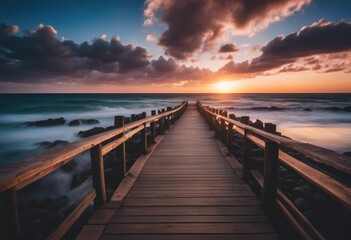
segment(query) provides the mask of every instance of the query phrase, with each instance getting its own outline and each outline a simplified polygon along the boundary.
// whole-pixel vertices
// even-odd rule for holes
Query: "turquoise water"
[[[248,114],[253,120],[258,118],[265,122],[272,122],[278,125],[278,131],[292,138],[318,145],[340,152],[351,151],[351,112],[344,111],[343,108],[351,106],[351,94],[1,94],[0,99],[0,165],[16,162],[28,157],[46,150],[37,143],[44,141],[64,140],[70,142],[81,139],[76,135],[79,131],[89,129],[96,126],[109,126],[113,124],[113,116],[118,115],[129,116],[133,113],[140,113],[146,111],[148,116],[153,109],[159,109],[177,105],[185,98],[194,103],[198,98],[206,105],[225,108],[239,116]],[[67,125],[51,127],[30,127],[24,122],[64,117],[67,122],[76,119],[86,119],[91,118],[99,120],[100,124],[95,125],[71,127]],[[273,106],[279,108],[274,111],[268,108]],[[305,111],[307,107],[312,111]]]

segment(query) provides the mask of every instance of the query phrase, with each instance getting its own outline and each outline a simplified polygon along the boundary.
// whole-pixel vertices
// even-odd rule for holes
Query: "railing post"
[[[226,141],[227,147],[230,151],[231,148],[233,135],[233,129],[234,125],[233,124],[229,122],[228,124],[227,139]],[[229,114],[229,118],[232,119],[236,118],[235,117],[235,115],[233,114]]]
[[[166,129],[169,130],[170,129],[171,121],[171,114],[169,114],[166,119]],[[167,107],[167,112],[171,111],[173,109],[171,107]]]
[[[278,183],[278,170],[279,162],[278,158],[279,154],[279,144],[275,142],[271,141],[267,141],[265,142],[264,165],[264,178],[262,198],[263,198],[263,205],[264,209],[269,216],[273,216],[276,206],[277,187]]]
[[[247,137],[248,131],[247,129],[244,129],[243,150],[243,177],[244,179],[248,177],[250,171],[251,163],[250,152],[251,154],[251,146],[250,142]],[[247,116],[243,116],[240,118],[240,122],[244,124],[248,124],[249,122],[249,117]]]
[[[148,153],[147,152],[147,140],[146,127],[146,123],[144,123],[144,127],[141,131],[141,138],[140,142],[141,146],[141,152],[144,154]],[[143,112],[142,114],[142,118],[146,118],[146,112]]]
[[[2,208],[1,215],[1,226],[0,238],[1,236],[6,237],[3,239],[20,239],[20,227],[18,211],[17,194],[16,189],[13,187],[1,193]]]
[[[116,148],[116,156],[117,160],[116,165],[117,181],[118,185],[119,183],[126,175],[126,157],[125,142],[124,142]],[[124,116],[115,116],[115,120],[114,123],[115,127],[123,127],[124,125]],[[120,133],[122,134],[117,135],[117,139],[123,136],[124,134],[124,132]]]
[[[151,141],[153,144],[155,141],[156,133],[155,129],[156,123],[155,125],[155,121],[152,121],[150,124]],[[156,111],[154,110],[152,110],[151,113],[152,116],[155,116],[156,115]]]
[[[93,181],[93,186],[96,191],[96,197],[94,201],[95,208],[97,208],[104,204],[106,200],[105,175],[104,177],[104,166],[102,152],[102,145],[101,143],[91,148],[91,152],[90,150],[91,156],[92,173]]]
[[[215,130],[215,125],[216,117],[214,115],[210,115],[212,116],[211,120],[212,120],[211,126],[211,130]],[[215,109],[213,107],[212,109],[212,113],[215,113]]]
[[[160,130],[161,128],[161,133],[164,133],[165,127],[165,117],[162,117],[161,119]],[[165,111],[165,109],[162,109],[161,112],[164,113]]]
[[[223,119],[221,119],[221,130],[220,137],[221,135],[221,140],[225,143],[227,138],[226,127],[227,127],[226,125],[226,121]],[[221,113],[222,116],[227,117],[227,111],[224,111],[224,109]]]

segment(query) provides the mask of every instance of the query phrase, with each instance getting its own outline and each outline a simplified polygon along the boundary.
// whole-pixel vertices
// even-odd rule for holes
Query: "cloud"
[[[286,17],[291,15],[298,11],[311,2],[311,0],[269,0],[263,1],[241,0],[236,1],[228,0],[205,1],[201,0],[175,1],[171,0],[147,0],[144,12],[145,19],[144,25],[151,25],[158,21],[166,24],[167,28],[158,40],[158,44],[164,47],[167,54],[179,59],[188,59],[195,51],[208,51],[215,45],[227,30],[232,34],[244,34],[253,35],[254,33],[267,27],[270,23],[279,21]]]
[[[240,50],[232,43],[228,43],[223,45],[219,48],[218,52],[221,53],[235,52]]]
[[[157,38],[154,36],[150,34],[149,33],[146,37],[146,41],[150,42],[155,41],[157,41]]]
[[[262,54],[258,57],[254,58],[251,62],[235,63],[232,61],[228,63],[220,69],[221,72],[232,73],[253,73],[266,71],[288,64],[295,62],[301,58],[324,54],[336,53],[340,53],[351,50],[351,22],[347,22],[343,20],[336,22],[329,22],[322,18],[321,20],[303,28],[298,32],[293,33],[286,36],[279,36],[277,37],[261,48]]]
[[[57,39],[57,30],[52,26],[40,24],[36,30],[26,29],[23,36],[17,36],[18,27],[4,24],[0,24],[0,81],[4,82],[8,81],[13,82],[42,82],[59,81],[93,83],[102,83],[107,82],[136,84],[135,83],[158,81],[166,82],[183,80],[189,83],[193,80],[200,80],[213,73],[207,70],[179,65],[175,59],[171,58],[166,59],[163,57],[150,61],[150,55],[146,49],[141,47],[122,43],[119,37],[112,37],[110,41],[103,35],[89,42],[84,42],[80,44],[70,40]]]
[[[65,74],[79,75],[85,72],[94,71],[124,73],[133,70],[143,69],[151,63],[148,61],[149,55],[145,48],[135,47],[130,44],[125,45],[121,43],[119,37],[113,37],[110,42],[106,40],[106,35],[103,35],[99,38],[94,39],[91,43],[87,42],[79,44],[69,40],[65,40],[61,41],[57,39],[57,32],[52,26],[40,24],[36,30],[26,30],[24,36],[16,36],[15,33],[19,31],[17,27],[4,24],[0,24],[0,58],[3,63],[0,68],[3,78],[17,77],[22,77],[29,73],[33,76],[45,76]]]

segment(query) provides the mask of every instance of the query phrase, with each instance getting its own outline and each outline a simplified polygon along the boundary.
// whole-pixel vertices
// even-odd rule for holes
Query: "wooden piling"
[[[278,181],[279,156],[279,144],[272,141],[266,140],[265,143],[264,167],[264,182],[262,198],[263,198],[263,206],[265,210],[268,215],[273,216],[274,212],[276,208],[276,201]],[[276,125],[271,123],[265,123],[265,131],[274,134],[276,131]]]
[[[106,202],[106,190],[105,185],[104,166],[102,152],[102,145],[101,143],[91,148],[90,154],[91,153],[92,176],[93,178],[93,186],[96,191],[96,197],[94,201],[95,208],[99,208],[100,206]]]
[[[117,182],[118,184],[126,175],[126,155],[125,142],[121,143],[116,149],[116,170],[117,178],[116,176]],[[124,116],[115,116],[115,120],[114,123],[115,127],[123,127],[124,125],[124,120],[125,120]],[[124,134],[124,132],[118,135],[117,135],[116,139],[121,138]]]
[[[251,164],[251,156],[250,158],[251,152],[251,145],[249,139],[247,138],[248,130],[246,129],[244,130],[243,149],[243,164],[242,162],[243,168],[243,177],[244,179],[248,177],[249,175]],[[246,124],[248,124],[250,120],[249,116],[243,116],[240,118],[240,122]]]
[[[155,121],[151,122],[150,124],[151,140],[152,144],[153,143],[155,142],[156,132],[156,126],[155,128],[156,124]],[[152,110],[151,113],[152,116],[155,116],[156,114],[156,110]]]
[[[146,123],[144,123],[144,127],[141,131],[141,137],[140,141],[141,151],[144,155],[145,154],[147,153],[147,138],[146,127]],[[143,112],[141,115],[142,118],[146,118],[146,112]]]

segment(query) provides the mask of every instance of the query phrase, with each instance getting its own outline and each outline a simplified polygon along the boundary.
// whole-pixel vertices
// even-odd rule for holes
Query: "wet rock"
[[[293,188],[293,193],[296,197],[300,197],[306,199],[310,199],[311,197],[311,190],[308,185],[303,185],[305,186],[300,186]]]
[[[251,126],[256,128],[259,129],[263,130],[263,122],[261,120],[257,119],[255,122],[255,123],[250,124]]]
[[[338,111],[342,110],[338,107],[327,107],[325,108],[324,109],[324,110],[331,111]]]
[[[66,145],[70,142],[62,140],[61,140],[56,140],[52,142],[48,141],[45,141],[38,143],[39,145],[44,147],[47,148],[52,148],[64,145]]]
[[[304,108],[303,111],[309,111],[307,112],[313,111],[309,108]]]
[[[70,126],[74,126],[85,125],[96,124],[101,123],[98,120],[94,119],[77,119],[70,121],[68,125]]]
[[[303,198],[300,197],[298,198],[293,202],[295,206],[296,207],[302,212],[304,212],[308,210],[309,208],[309,203]]]
[[[84,138],[98,134],[106,131],[114,129],[114,127],[112,126],[110,127],[105,128],[103,127],[95,127],[91,129],[83,131],[78,132],[78,134],[77,135],[82,138]]]
[[[77,165],[77,164],[78,163],[73,160],[70,161],[70,162],[62,166],[61,169],[65,172],[70,172],[74,171]]]
[[[81,172],[74,174],[72,180],[71,184],[71,188],[74,188],[80,185],[85,181],[88,179],[91,174],[91,170],[89,169],[87,170],[85,170]]]
[[[61,118],[57,118],[53,119],[52,118],[45,120],[36,121],[32,122],[27,122],[27,125],[30,126],[36,126],[40,127],[53,126],[63,125],[65,124],[65,120],[62,116]]]
[[[351,158],[351,151],[349,152],[344,152],[343,155],[348,156],[350,156]]]
[[[346,106],[348,107],[344,107],[343,110],[347,112],[351,112],[351,106]]]

